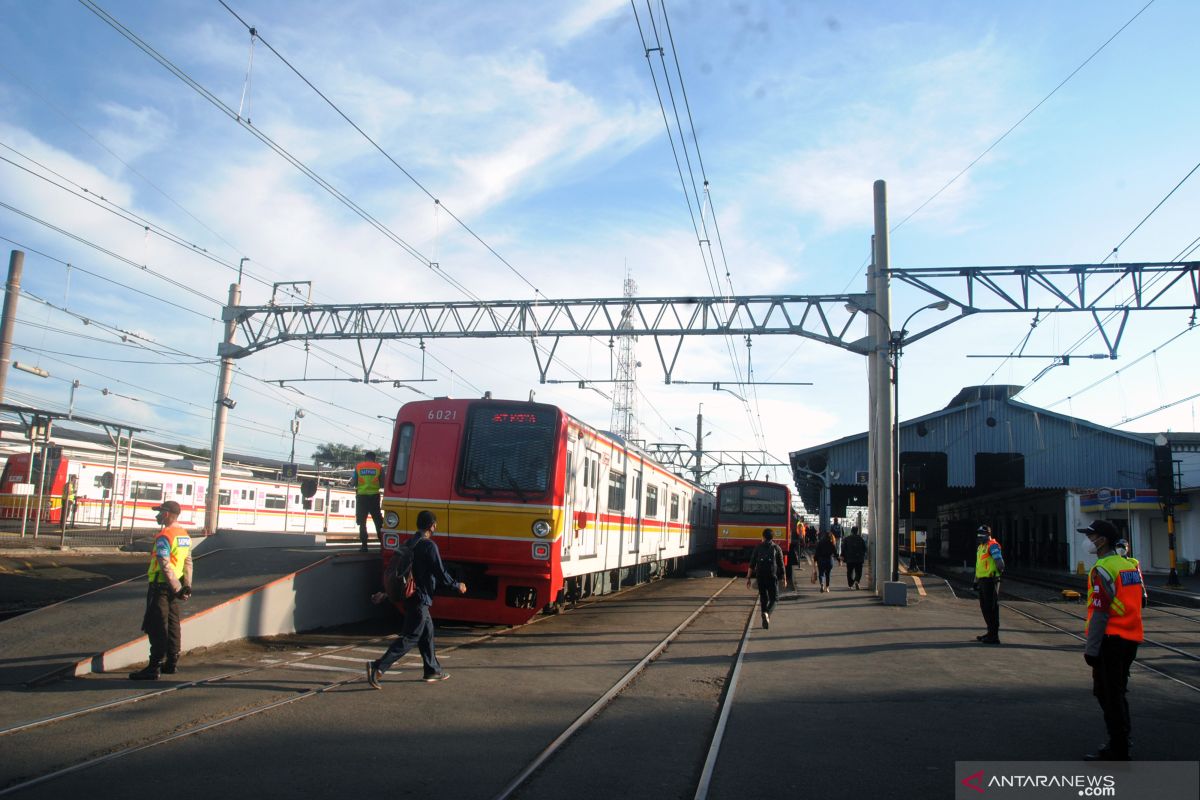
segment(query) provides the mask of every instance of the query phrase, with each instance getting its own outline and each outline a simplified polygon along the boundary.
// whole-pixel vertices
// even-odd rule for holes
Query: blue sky
[[[628,267],[643,296],[710,293],[636,22],[629,2],[388,3],[228,2],[231,7],[522,275],[513,275],[258,42],[246,88],[250,35],[220,3],[108,0],[101,7],[459,281],[484,298],[578,297],[618,296]],[[888,180],[892,224],[905,218],[1026,114],[1144,6],[1143,2],[872,3],[668,2],[666,8],[733,284],[738,294],[814,294],[864,290],[874,179]],[[248,257],[245,302],[267,302],[272,281],[312,281],[316,302],[459,300],[460,293],[341,205],[77,2],[0,0],[0,155],[39,175],[82,186],[232,265]],[[1200,3],[1157,0],[973,168],[892,234],[892,261],[897,266],[1099,263],[1200,160],[1193,48]],[[234,272],[0,161],[0,201],[120,256],[121,260],[1,207],[0,234],[26,249],[25,290],[21,303],[14,358],[49,370],[49,380],[12,372],[8,399],[64,408],[74,379],[78,412],[149,428],[155,437],[201,446],[209,439],[219,312]],[[686,443],[702,403],[712,448],[769,450],[777,455],[866,429],[866,370],[862,358],[811,342],[759,336],[751,352],[758,380],[813,382],[811,387],[759,387],[749,403],[699,386],[664,385],[651,342],[640,342],[639,406],[644,439]],[[279,348],[240,362],[229,449],[287,456],[294,409],[306,411],[296,452],[330,440],[386,447],[390,417],[414,392],[339,381],[269,386],[283,377],[351,377],[357,355],[351,343],[311,350]],[[1044,374],[1020,398],[1108,425],[1198,393],[1194,332],[1131,364],[1189,327],[1186,313],[1135,313],[1116,360],[1078,360]],[[904,418],[940,409],[964,384],[1032,382],[1047,361],[967,358],[1011,352],[1030,328],[1027,315],[977,315],[909,347],[904,356],[901,405]],[[607,428],[611,405],[599,392],[541,384],[528,343],[444,341],[429,344],[422,390],[431,395],[536,397]],[[1193,176],[1120,248],[1119,261],[1172,260],[1199,235],[1200,176]],[[732,381],[735,373],[724,341],[695,339],[685,344],[676,379]],[[552,377],[611,377],[605,342],[564,341]],[[1056,315],[1039,323],[1027,351],[1060,354],[1088,330],[1088,319]],[[1124,425],[1125,430],[1195,430],[1196,399]],[[421,376],[420,353],[400,343],[384,348],[376,374],[401,381]],[[928,301],[913,291],[896,290],[893,313],[905,315]],[[131,346],[105,325],[130,332],[159,352]],[[652,15],[643,1],[637,15],[648,30]],[[746,349],[737,341],[732,349],[745,371]],[[1092,390],[1081,389],[1130,365]],[[1102,350],[1094,338],[1079,354]]]

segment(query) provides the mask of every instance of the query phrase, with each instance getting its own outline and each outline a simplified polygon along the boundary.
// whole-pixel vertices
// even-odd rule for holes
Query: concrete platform
[[[748,775],[764,775],[775,764],[781,791],[819,797],[948,797],[954,794],[953,768],[955,760],[1076,761],[1106,739],[1101,711],[1091,693],[1091,678],[1079,641],[1006,610],[1001,611],[1001,646],[986,646],[973,640],[984,629],[976,599],[956,597],[943,580],[923,584],[924,596],[910,577],[908,607],[886,607],[871,593],[846,589],[843,567],[833,571],[833,592],[822,595],[805,583],[798,598],[780,601],[768,631],[756,627],[748,643],[734,705],[713,781],[713,797],[746,796]],[[1200,740],[1194,734],[1200,693],[1134,666],[1129,685],[1136,759],[1200,760]],[[1179,658],[1180,672],[1189,682],[1200,685],[1196,663]]]
[[[354,553],[331,554],[325,547],[264,547],[254,538],[222,539],[220,535],[205,540],[194,559],[194,595],[183,607],[181,624],[185,651],[253,636],[274,635],[357,621],[375,613],[362,587],[370,586],[379,569],[378,556]],[[146,594],[145,577],[139,577],[0,622],[0,686],[33,685],[57,677],[123,669],[146,660],[149,646],[140,629]]]

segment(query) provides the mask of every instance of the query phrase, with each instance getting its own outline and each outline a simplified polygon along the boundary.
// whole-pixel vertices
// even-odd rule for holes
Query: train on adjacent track
[[[720,484],[717,488],[717,567],[723,572],[740,575],[745,573],[754,547],[762,541],[762,532],[768,528],[774,531],[774,541],[782,548],[786,561],[789,551],[790,537],[795,535],[790,488],[783,484],[756,480],[739,480]]]
[[[385,558],[415,528],[416,515],[424,509],[436,513],[439,525],[434,536],[448,569],[469,587],[466,595],[439,594],[433,610],[437,618],[519,625],[541,611],[684,569],[690,559],[711,556],[715,540],[715,497],[700,486],[673,473],[621,437],[595,429],[553,405],[519,401],[442,398],[405,404],[397,413],[383,494]]]
[[[112,465],[95,460],[54,455],[47,459],[43,474],[41,454],[15,453],[8,456],[0,480],[0,520],[33,520],[40,512],[42,525],[61,527],[66,484],[71,477],[76,479],[75,508],[68,510],[67,524],[74,527],[156,528],[154,505],[172,499],[181,506],[180,523],[187,527],[203,525],[208,487],[207,464],[181,460],[154,467],[142,464],[114,470]],[[226,467],[221,478],[219,526],[227,530],[356,533],[355,512],[356,496],[352,490],[324,486],[305,509],[300,485],[258,478],[246,470]]]

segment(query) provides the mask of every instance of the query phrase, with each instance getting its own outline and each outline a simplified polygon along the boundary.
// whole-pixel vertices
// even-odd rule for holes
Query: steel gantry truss
[[[910,344],[964,317],[979,313],[1036,313],[1091,312],[1114,358],[1130,311],[1192,311],[1200,310],[1200,262],[1150,262],[1123,264],[1048,265],[893,269],[881,258],[871,274],[883,278],[882,305],[874,292],[822,295],[704,296],[342,304],[240,305],[240,285],[231,285],[229,304],[224,308],[225,338],[218,348],[222,366],[218,381],[213,443],[213,481],[219,481],[225,419],[232,405],[228,393],[233,361],[282,343],[298,341],[356,340],[367,381],[383,341],[394,339],[483,338],[528,338],[532,342],[540,379],[544,383],[558,343],[563,337],[635,335],[653,338],[668,384],[686,336],[794,335],[873,357],[887,346],[888,331],[875,330],[872,336],[851,339],[849,335],[860,314],[873,316],[886,327],[890,316],[890,279],[910,285],[927,295],[957,307],[960,313],[920,331],[906,332],[905,341]],[[215,530],[217,509],[210,501],[205,528]],[[369,358],[361,343],[375,340],[375,354]],[[553,340],[544,356],[537,340]]]

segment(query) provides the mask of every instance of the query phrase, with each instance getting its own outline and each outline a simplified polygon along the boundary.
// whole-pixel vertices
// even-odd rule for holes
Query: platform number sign
[[[860,485],[864,485],[868,483],[869,479],[869,471],[855,471],[855,477],[856,483]]]
[[[298,474],[298,465],[294,463],[287,463],[282,465],[281,474],[282,478],[291,480],[296,478]]]

